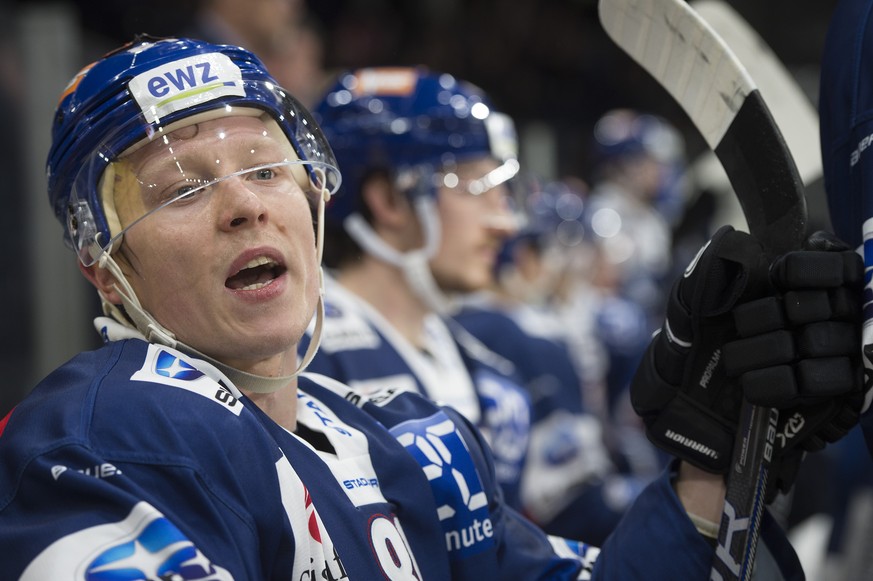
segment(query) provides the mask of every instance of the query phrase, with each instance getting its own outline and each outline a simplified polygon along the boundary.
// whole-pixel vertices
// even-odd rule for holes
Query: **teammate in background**
[[[542,466],[525,457],[523,423],[518,421],[518,391],[508,379],[514,363],[495,356],[463,332],[454,331],[448,318],[459,295],[490,285],[499,244],[513,233],[507,182],[518,167],[509,119],[493,110],[479,91],[449,76],[418,69],[364,69],[344,74],[315,109],[344,173],[342,192],[328,205],[325,226],[329,241],[325,261],[335,277],[327,282],[327,314],[321,348],[310,368],[342,380],[362,395],[387,386],[417,391],[434,400],[451,405],[481,428],[495,455],[497,478],[511,504],[525,501],[518,496],[522,462]],[[676,439],[672,445],[662,437],[659,444],[675,454],[685,446],[705,450],[722,461],[716,468],[726,471],[723,431],[708,421],[683,426],[658,424]],[[657,369],[647,369],[644,382],[666,375],[662,382],[674,386],[694,378],[677,376],[677,369],[665,371],[659,357]],[[656,401],[642,401],[640,410],[647,417],[674,398],[663,391]],[[706,299],[720,302],[721,313],[728,313],[739,293]],[[732,258],[725,258],[728,266],[718,266],[719,274],[737,272]],[[703,409],[712,408],[710,397],[723,392],[714,388],[705,393]],[[682,360],[672,361],[672,347],[663,352],[669,366]],[[705,294],[716,288],[700,282]],[[717,278],[724,287],[738,282]],[[673,325],[687,327],[692,323],[678,320]],[[686,356],[688,344],[678,350]]]
[[[585,407],[601,417],[612,455],[624,471],[646,479],[661,471],[661,461],[641,432],[639,419],[630,407],[628,392],[630,380],[651,337],[645,310],[622,294],[621,265],[611,259],[608,239],[597,234],[591,224],[591,212],[587,191],[570,179],[549,183],[528,197],[529,226],[510,243],[506,253],[513,255],[499,269],[500,288],[520,299],[533,300],[546,315],[545,320],[533,322],[528,308],[522,308],[519,319],[530,334],[560,334],[583,380]]]
[[[619,293],[645,309],[650,332],[661,326],[672,263],[671,223],[680,213],[684,201],[678,167],[683,157],[683,144],[677,131],[661,118],[628,109],[617,109],[607,113],[595,124],[593,138],[594,165],[589,208],[594,235],[600,237],[605,258],[614,265],[618,279]]]
[[[542,353],[529,352],[532,337],[513,324],[514,338],[505,337],[509,350],[493,351],[451,319],[465,294],[491,288],[498,254],[506,239],[515,233],[520,215],[509,184],[519,169],[513,121],[496,111],[480,89],[447,75],[421,68],[368,68],[345,73],[314,110],[345,174],[341,193],[326,208],[326,263],[331,269],[326,291],[327,315],[320,349],[309,369],[341,380],[363,395],[387,386],[408,389],[455,408],[480,429],[494,452],[496,474],[508,503],[560,534],[602,542],[635,494],[623,480],[606,489],[602,478],[611,472],[597,421],[581,414],[579,377],[561,377],[562,401],[545,402],[525,384],[541,378]],[[569,408],[566,399],[576,400]]]
[[[873,4],[870,0],[839,0],[832,14],[822,56],[819,102],[821,144],[824,177],[831,223],[835,232],[863,257],[867,274],[863,305],[863,328],[862,345],[868,382],[873,368],[873,320],[870,303],[871,283],[870,270],[873,265],[873,252],[870,245],[873,238],[873,152],[870,148],[873,125],[870,73],[873,69],[873,34],[870,29]],[[836,508],[830,551],[824,573],[836,579],[869,579],[871,571],[870,500],[873,495],[873,479],[869,462],[852,455],[852,443],[865,439],[868,450],[873,454],[873,415],[868,411],[862,419],[863,437],[847,439],[839,451],[832,486]]]
[[[604,114],[595,125],[593,132],[593,151],[592,188],[586,210],[587,237],[594,257],[591,268],[594,275],[584,284],[578,285],[565,304],[564,318],[589,320],[591,325],[574,327],[570,334],[573,352],[582,358],[591,350],[587,346],[594,338],[602,348],[602,363],[605,373],[605,394],[602,414],[611,446],[631,471],[645,475],[665,461],[645,440],[639,418],[633,413],[629,395],[631,378],[649,342],[647,337],[662,325],[670,278],[673,272],[672,225],[682,212],[685,198],[681,176],[684,159],[682,138],[677,131],[662,118],[629,109],[615,109]]]
[[[497,478],[510,505],[520,508],[520,484],[527,452],[531,417],[529,398],[519,383],[512,363],[491,352],[445,316],[456,309],[457,293],[485,288],[492,280],[494,263],[502,243],[517,228],[517,215],[510,206],[507,181],[518,172],[514,126],[508,117],[495,111],[480,90],[450,76],[414,68],[373,68],[344,73],[313,110],[343,168],[343,192],[326,207],[326,264],[331,270],[326,285],[327,314],[320,349],[310,369],[339,379],[362,394],[389,387],[408,389],[455,408],[482,431],[494,454]]]
[[[681,461],[644,491],[600,552],[546,536],[504,504],[494,481],[489,451],[476,430],[452,410],[405,391],[384,391],[369,399],[326,377],[300,374],[309,357],[298,362],[297,344],[311,318],[323,319],[320,264],[322,209],[340,182],[336,162],[315,121],[274,81],[257,58],[243,49],[194,41],[138,39],[79,72],[62,95],[54,119],[47,170],[49,200],[87,279],[96,286],[108,315],[96,322],[107,343],[97,350],[80,354],[48,376],[0,424],[0,530],[4,576],[17,579],[93,579],[99,577],[198,579],[700,579],[706,577],[714,551],[694,523],[719,519],[725,489],[721,478]],[[699,267],[718,267],[727,242],[746,251],[742,271],[755,281],[768,269],[759,246],[749,236],[723,231],[701,252]],[[664,381],[649,370],[640,378],[640,395],[653,395],[646,417],[679,430],[697,415],[674,405],[662,416]],[[764,528],[769,550],[790,574],[796,559],[780,532]],[[678,288],[720,298],[727,289],[710,277],[689,276]],[[843,263],[840,252],[796,252],[779,260],[793,264]],[[688,316],[708,321],[707,337],[733,335],[729,321],[708,319],[694,302]],[[729,409],[738,392],[726,381],[713,410]],[[796,398],[779,390],[771,394],[773,404],[792,409]],[[680,380],[669,389],[694,396],[693,384]],[[692,345],[686,352],[689,363],[706,354]],[[683,375],[682,360],[672,358],[670,370]],[[837,279],[835,288],[851,290],[851,280]],[[722,417],[721,428],[729,433],[736,425]],[[761,296],[751,285],[743,298]],[[725,376],[716,368],[713,379],[721,384]],[[799,363],[816,364],[813,352]]]
[[[532,403],[531,442],[521,487],[525,511],[549,533],[594,540],[605,538],[644,483],[658,475],[663,467],[656,464],[651,445],[641,436],[652,460],[648,468],[628,476],[631,459],[639,469],[639,459],[613,456],[618,447],[607,449],[605,440],[613,442],[617,439],[605,429],[603,410],[606,350],[593,331],[584,346],[595,353],[591,359],[598,360],[593,365],[576,361],[570,353],[567,319],[575,321],[573,327],[594,328],[596,323],[582,312],[569,319],[562,315],[568,295],[577,295],[579,286],[589,282],[595,257],[587,241],[583,217],[584,195],[562,182],[540,183],[536,180],[526,180],[523,227],[505,243],[497,261],[495,285],[463,298],[461,310],[452,318],[493,351],[513,362]],[[651,336],[643,335],[643,345],[647,345]],[[624,468],[620,473],[615,460]]]

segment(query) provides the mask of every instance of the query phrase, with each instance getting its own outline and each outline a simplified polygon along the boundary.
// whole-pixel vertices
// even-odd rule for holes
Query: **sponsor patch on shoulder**
[[[244,96],[245,92],[242,81],[242,73],[228,56],[218,53],[207,53],[193,56],[167,63],[138,75],[131,80],[128,87],[148,122],[154,122],[171,113],[182,110],[225,96]]]
[[[150,344],[142,367],[131,376],[131,380],[162,384],[183,389],[207,398],[224,407],[236,415],[240,416],[243,406],[233,394],[217,382],[195,367],[188,361],[182,353],[164,346]]]
[[[144,501],[134,506],[129,515],[121,521],[97,525],[66,535],[47,547],[31,562],[21,577],[22,581],[64,578],[78,581],[136,579],[167,579],[213,581],[232,581],[233,577],[227,570],[210,561],[185,534],[156,509]]]
[[[482,552],[495,545],[495,532],[488,505],[488,498],[472,457],[463,438],[450,418],[444,412],[440,411],[429,417],[408,420],[389,429],[392,434],[419,463],[430,484],[437,506],[437,514],[442,526],[451,560],[461,560]]]

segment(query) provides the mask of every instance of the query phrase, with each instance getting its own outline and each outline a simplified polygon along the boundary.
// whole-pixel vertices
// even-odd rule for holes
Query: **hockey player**
[[[507,241],[498,256],[494,286],[463,298],[461,310],[452,318],[489,348],[513,363],[532,402],[531,439],[521,486],[524,511],[547,531],[554,534],[597,541],[606,537],[643,484],[661,472],[656,453],[643,434],[641,438],[647,459],[636,448],[632,457],[619,450],[615,431],[609,429],[606,405],[606,342],[590,331],[584,345],[588,353],[584,361],[574,358],[570,346],[570,319],[575,338],[599,319],[592,304],[588,310],[576,309],[571,318],[562,313],[570,304],[577,305],[585,287],[590,287],[596,250],[586,238],[587,230],[583,224],[584,196],[563,181],[541,185],[533,179],[523,204],[524,216],[522,229]],[[640,333],[642,349],[652,336]],[[637,362],[623,369],[630,377]],[[635,423],[640,419],[631,411]]]
[[[533,482],[550,463],[526,459],[519,417],[516,391],[506,375],[513,362],[497,358],[444,317],[452,311],[457,294],[481,289],[490,284],[499,244],[513,232],[507,181],[518,169],[511,121],[496,111],[477,88],[448,76],[418,68],[367,68],[343,74],[315,109],[344,173],[343,187],[326,209],[327,246],[325,259],[336,280],[328,280],[326,296],[328,314],[323,331],[321,349],[309,368],[340,379],[362,394],[388,386],[415,390],[439,402],[448,403],[481,428],[495,455],[498,479],[510,502],[525,508],[525,500],[517,497],[523,461],[534,469]],[[566,492],[586,492],[583,479],[566,486]],[[582,516],[578,506],[564,499],[553,500]],[[708,439],[701,435],[681,442],[695,446]],[[574,454],[565,454],[568,468],[576,464]],[[711,424],[703,423],[709,435],[720,434]],[[588,467],[595,475],[599,470],[593,456]],[[726,468],[724,453],[714,453],[721,458],[718,469]],[[669,452],[677,453],[662,437],[660,442]],[[725,446],[711,442],[708,452]],[[604,507],[591,505],[591,514]],[[644,415],[653,411],[642,405]],[[550,466],[555,475],[560,467]]]
[[[366,398],[325,377],[299,374],[308,359],[297,361],[297,344],[312,316],[322,319],[320,284],[321,221],[311,224],[340,180],[335,160],[316,123],[269,75],[257,58],[243,49],[188,40],[139,38],[79,72],[63,93],[56,112],[48,164],[48,197],[87,278],[97,288],[109,316],[96,322],[107,343],[96,351],[80,354],[48,376],[0,422],[0,539],[5,579],[585,579],[697,579],[706,577],[714,550],[692,521],[717,520],[725,490],[721,478],[683,461],[646,489],[601,552],[547,537],[505,505],[494,480],[489,450],[475,429],[456,412],[408,392],[385,391]],[[696,390],[682,379],[671,383],[652,368],[650,418],[681,433],[697,416],[675,401],[696,401]],[[758,277],[761,251],[749,236],[721,233],[700,256],[700,265],[719,265],[726,240],[746,250],[743,273]],[[782,536],[765,531],[769,549],[787,568],[797,562]],[[729,407],[737,392],[727,388],[713,409],[725,432],[736,428],[717,411]],[[841,259],[840,253],[798,252],[789,261]],[[794,396],[775,391],[772,403],[791,408]],[[732,328],[721,318],[705,329],[709,335]],[[704,277],[690,276],[680,288],[700,290]],[[712,297],[726,289],[715,285],[702,295]],[[685,353],[693,363],[699,350],[693,344]]]
[[[603,477],[612,472],[601,438],[599,421],[579,411],[580,404],[564,405],[559,416],[528,388],[529,364],[543,364],[542,355],[533,350],[536,339],[513,325],[514,337],[503,337],[523,358],[507,359],[505,349],[498,355],[451,318],[463,294],[486,289],[493,283],[496,258],[506,239],[515,233],[519,214],[509,183],[519,170],[514,124],[476,87],[450,75],[419,68],[366,68],[344,73],[314,109],[344,172],[344,185],[326,209],[326,263],[332,270],[326,286],[327,313],[320,349],[309,369],[340,379],[361,394],[387,387],[405,387],[453,407],[481,429],[494,454],[496,475],[508,502],[560,534],[601,540],[609,532],[636,491],[623,479],[604,487]],[[578,379],[561,379],[560,390],[579,390]]]
[[[607,535],[639,488],[626,478],[604,480],[614,472],[603,444],[600,421],[559,397],[547,405],[529,385],[531,365],[543,365],[542,354],[535,351],[536,338],[512,324],[500,334],[508,349],[495,349],[492,341],[481,342],[482,328],[471,334],[451,318],[463,295],[491,287],[499,251],[516,230],[523,192],[513,191],[512,181],[519,169],[515,128],[510,118],[496,110],[482,90],[453,76],[419,67],[363,68],[345,72],[314,109],[343,171],[343,185],[326,209],[326,264],[331,270],[326,286],[327,314],[320,349],[309,369],[341,380],[361,394],[387,387],[403,387],[455,408],[482,431],[494,454],[497,478],[509,503],[551,531],[574,537],[601,539]],[[578,390],[578,380],[561,378],[561,391]],[[561,399],[561,414],[552,414]]]
[[[341,380],[362,394],[387,387],[410,389],[456,409],[482,431],[494,454],[496,474],[509,504],[520,508],[520,484],[529,443],[530,401],[514,372],[513,364],[494,354],[445,316],[454,310],[455,293],[481,289],[491,283],[495,258],[504,240],[515,231],[517,217],[510,206],[507,181],[519,171],[514,125],[508,117],[495,111],[487,99],[476,87],[446,75],[419,68],[367,68],[344,73],[313,110],[343,170],[344,185],[326,208],[326,264],[331,270],[326,285],[327,315],[321,337],[321,347],[309,369]]]
[[[592,187],[587,208],[596,235],[617,276],[618,293],[644,308],[648,321],[649,331],[658,328],[662,322],[668,276],[671,271],[672,238],[670,218],[681,212],[684,199],[677,176],[684,146],[677,130],[662,118],[628,109],[615,109],[604,114],[594,126],[592,144],[594,163]]]
[[[870,300],[873,289],[870,273],[873,262],[873,220],[873,161],[871,149],[873,126],[870,73],[873,68],[873,35],[870,31],[873,3],[869,0],[841,0],[836,5],[829,26],[822,57],[819,106],[821,147],[824,178],[831,223],[836,233],[863,257],[867,274],[864,293],[862,346],[868,383],[873,369],[873,313]],[[846,579],[868,577],[870,572],[869,531],[869,521],[851,518],[854,506],[859,506],[871,494],[870,467],[859,467],[859,459],[851,454],[853,448],[844,447],[842,456],[854,470],[838,472],[854,476],[833,482],[833,487],[841,496],[836,506],[847,514],[836,513],[831,549],[836,556],[841,557]],[[868,449],[873,455],[873,415],[868,410],[860,421]],[[838,525],[848,520],[850,524],[844,528]],[[852,543],[856,538],[864,538],[864,542]],[[869,398],[864,407],[869,408]],[[852,519],[856,527],[851,529]]]

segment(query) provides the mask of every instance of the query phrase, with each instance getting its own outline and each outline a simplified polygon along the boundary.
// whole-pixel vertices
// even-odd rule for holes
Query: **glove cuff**
[[[655,445],[705,471],[718,474],[726,474],[730,465],[734,439],[733,429],[721,422],[709,412],[701,408],[684,395],[680,393],[650,421],[646,421],[647,435]]]

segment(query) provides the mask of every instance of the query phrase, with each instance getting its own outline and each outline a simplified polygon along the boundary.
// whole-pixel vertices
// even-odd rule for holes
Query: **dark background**
[[[587,148],[591,125],[607,110],[618,106],[658,112],[678,125],[688,140],[689,158],[706,146],[673,100],[606,37],[597,20],[597,0],[301,0],[322,40],[325,67],[331,70],[371,65],[424,64],[479,84],[521,126],[530,121],[545,121],[559,130],[559,173],[580,173],[587,170]],[[749,22],[798,79],[814,101],[817,96],[818,68],[825,31],[835,0],[729,0],[729,4]],[[197,0],[151,0],[142,3],[117,0],[80,0],[74,3],[82,25],[95,45],[113,46],[130,39],[134,33],[145,31],[157,35],[174,35],[187,29],[198,7]]]

